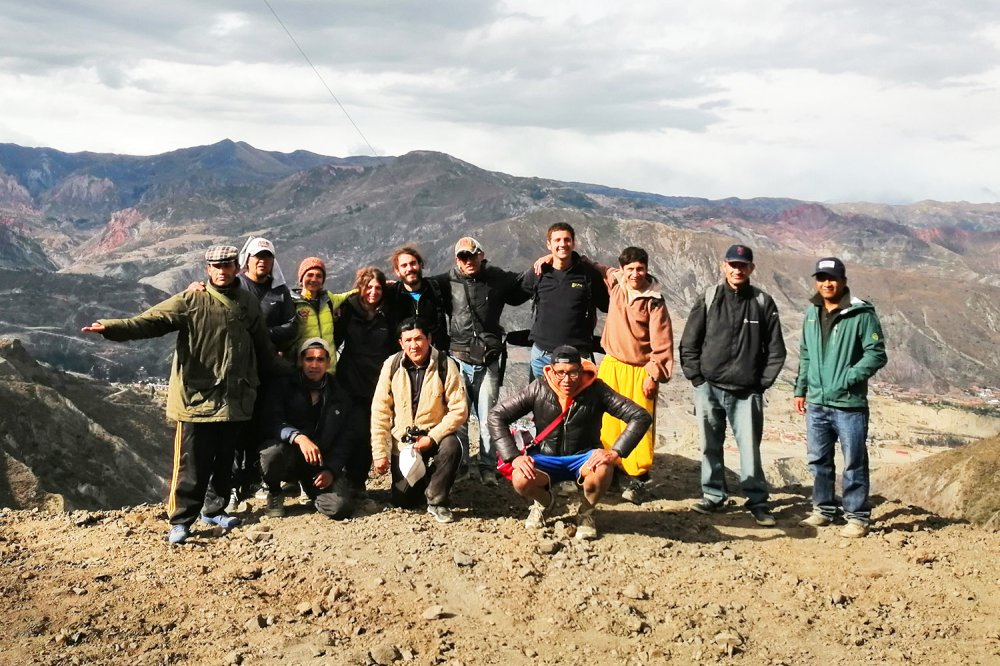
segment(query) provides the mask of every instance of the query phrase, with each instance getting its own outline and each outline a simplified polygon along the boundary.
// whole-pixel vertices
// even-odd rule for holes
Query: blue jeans
[[[723,447],[727,419],[731,426],[740,457],[740,482],[748,507],[765,506],[769,498],[768,487],[763,473],[760,453],[763,425],[763,403],[761,393],[748,393],[744,398],[706,382],[694,388],[695,411],[701,437],[702,451],[701,480],[703,497],[714,503],[723,503],[729,495],[726,485]]]
[[[868,410],[847,410],[815,404],[807,403],[806,420],[807,460],[814,478],[812,501],[815,512],[833,520],[837,512],[837,500],[835,493],[836,473],[834,455],[834,444],[839,438],[844,457],[842,506],[845,518],[866,524],[870,522],[869,490],[870,486],[867,441],[869,414]]]
[[[543,376],[543,368],[551,363],[551,352],[546,352],[534,344],[532,344],[529,365],[529,381],[539,378]],[[593,353],[581,353],[581,357],[589,360],[594,361],[594,357]]]
[[[531,350],[529,365],[529,381],[539,378],[543,376],[543,368],[551,363],[551,353],[545,351],[533,344]]]
[[[459,367],[464,380],[470,417],[475,415],[479,426],[480,445],[478,463],[481,471],[496,472],[497,456],[493,449],[487,424],[489,412],[497,402],[499,391],[499,360],[487,366],[474,365],[453,359]],[[462,447],[462,463],[468,464],[470,447],[468,419],[459,428],[456,433]]]

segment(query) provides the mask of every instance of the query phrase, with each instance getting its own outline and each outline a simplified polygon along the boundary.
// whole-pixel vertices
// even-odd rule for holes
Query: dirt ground
[[[613,500],[598,513],[599,540],[581,543],[571,537],[573,496],[560,500],[555,521],[542,533],[523,528],[526,506],[505,484],[494,490],[463,480],[453,496],[458,522],[440,526],[426,514],[386,508],[385,482],[375,489],[358,517],[338,524],[297,505],[285,519],[266,519],[259,500],[252,503],[245,525],[225,535],[205,526],[183,547],[168,546],[162,506],[93,513],[50,514],[40,511],[0,511],[0,589],[8,609],[0,646],[4,663],[15,664],[587,664],[731,663],[779,665],[885,663],[1000,664],[1000,535],[932,515],[913,507],[876,497],[875,530],[860,541],[841,538],[838,526],[815,530],[796,526],[809,507],[806,490],[792,485],[774,493],[777,528],[759,528],[738,504],[710,518],[688,510],[698,491],[697,461],[665,453],[658,458],[652,500],[641,507]]]

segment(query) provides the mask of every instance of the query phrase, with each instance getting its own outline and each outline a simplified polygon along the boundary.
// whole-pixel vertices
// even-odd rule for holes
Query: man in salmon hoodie
[[[594,510],[610,484],[615,466],[632,451],[651,424],[651,416],[645,409],[609,388],[597,375],[596,365],[584,359],[576,348],[564,345],[553,350],[551,364],[543,367],[543,375],[521,391],[496,405],[488,417],[490,433],[502,462],[501,473],[512,481],[515,491],[533,502],[525,525],[529,530],[544,527],[545,514],[554,501],[551,483],[572,480],[582,487],[583,497],[578,513],[576,537],[580,540],[597,538]],[[531,412],[539,432],[524,451],[518,450],[509,425]],[[628,424],[610,449],[603,449],[600,438],[602,419],[606,412]]]

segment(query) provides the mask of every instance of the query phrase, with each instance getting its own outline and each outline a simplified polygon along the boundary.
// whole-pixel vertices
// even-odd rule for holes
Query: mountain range
[[[396,157],[329,157],[303,151],[275,153],[228,141],[147,157],[78,153],[0,143],[0,268],[5,269],[0,312],[0,335],[20,337],[35,357],[57,366],[121,380],[166,375],[171,340],[113,345],[78,334],[79,326],[99,317],[133,314],[202,276],[202,250],[216,242],[240,243],[249,234],[265,235],[277,244],[279,265],[292,283],[299,260],[316,254],[328,262],[328,287],[349,288],[356,268],[369,263],[384,267],[393,247],[414,242],[425,255],[430,273],[450,269],[453,243],[463,234],[478,237],[496,265],[522,271],[544,252],[544,229],[557,220],[574,224],[582,253],[611,264],[624,245],[642,245],[651,252],[651,268],[663,283],[678,332],[692,304],[719,276],[719,261],[727,245],[740,241],[754,248],[758,265],[752,281],[776,297],[791,354],[784,377],[794,374],[801,313],[814,289],[810,274],[817,257],[834,254],[845,260],[853,293],[876,304],[886,330],[891,364],[878,376],[882,382],[932,393],[1000,384],[1000,204],[922,202],[903,206],[862,203],[827,204],[780,198],[706,200],[490,172],[442,153],[419,151]],[[524,305],[508,314],[511,327],[527,325],[531,310]]]

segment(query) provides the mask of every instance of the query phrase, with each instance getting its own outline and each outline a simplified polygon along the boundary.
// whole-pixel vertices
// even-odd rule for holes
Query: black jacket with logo
[[[572,345],[583,353],[590,353],[594,348],[594,329],[597,323],[596,309],[607,312],[609,305],[609,294],[603,277],[595,266],[582,262],[578,254],[574,252],[572,265],[567,270],[557,270],[547,263],[539,276],[530,270],[525,273],[522,288],[527,295],[534,298],[534,320],[531,330],[531,341],[545,352],[550,352],[560,345]]]

